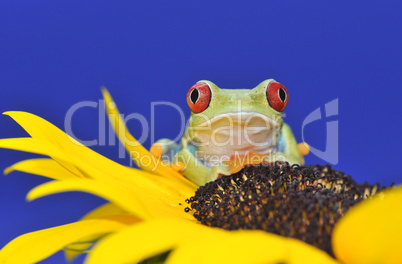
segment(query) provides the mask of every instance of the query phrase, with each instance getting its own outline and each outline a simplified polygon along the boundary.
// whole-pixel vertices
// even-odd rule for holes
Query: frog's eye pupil
[[[195,89],[191,92],[190,97],[191,101],[194,105],[196,103],[199,97],[199,94],[198,89]]]
[[[289,97],[287,90],[282,84],[273,81],[268,84],[267,90],[266,92],[269,105],[275,110],[279,112],[282,112],[288,103]]]
[[[197,113],[203,112],[206,108],[207,109],[211,100],[211,90],[208,84],[204,82],[198,82],[190,88],[187,94],[187,102],[192,112]]]
[[[285,90],[284,92],[283,88],[280,88],[278,92],[279,96],[279,97],[283,103],[284,102],[285,102],[287,96],[286,95]]]

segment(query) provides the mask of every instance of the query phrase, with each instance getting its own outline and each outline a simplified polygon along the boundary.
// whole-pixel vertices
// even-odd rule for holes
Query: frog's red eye
[[[272,82],[268,84],[267,92],[267,96],[268,102],[271,107],[277,111],[282,112],[286,106],[289,98],[287,89],[281,84],[276,82]]]
[[[209,87],[206,83],[202,82],[199,82],[192,86],[189,90],[187,94],[187,102],[192,112],[197,113],[199,113],[205,110],[209,105],[211,98],[211,91]]]

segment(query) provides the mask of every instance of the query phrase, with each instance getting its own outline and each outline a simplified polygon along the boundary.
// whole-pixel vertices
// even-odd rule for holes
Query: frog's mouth
[[[198,153],[196,153],[197,158],[204,161],[208,166],[212,159],[219,160],[230,158],[233,155],[245,155],[250,152],[255,152],[259,154],[267,154],[276,151],[281,123],[266,115],[256,112],[251,112],[244,111],[240,112],[230,112],[218,115],[200,124],[193,128],[189,127],[192,138],[192,144],[198,147]]]

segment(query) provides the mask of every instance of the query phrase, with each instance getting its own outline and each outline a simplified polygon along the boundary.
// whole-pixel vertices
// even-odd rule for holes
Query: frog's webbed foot
[[[181,162],[172,162],[173,160],[174,155],[179,151],[180,147],[178,144],[173,141],[169,139],[160,139],[151,146],[150,151],[156,158],[160,159],[169,166],[175,170],[178,171],[182,170],[185,166],[185,164]]]
[[[273,163],[276,161],[282,161],[287,162],[291,165],[295,164],[304,165],[304,156],[308,154],[310,150],[309,151],[309,146],[307,143],[303,142],[296,145],[295,144],[295,148],[293,152],[289,151],[290,152],[275,152],[268,155],[264,158],[264,162],[267,163]]]
[[[308,144],[304,142],[302,142],[297,145],[299,153],[300,153],[301,161],[301,165],[304,165],[305,163],[304,156],[308,155],[310,151],[310,148]]]
[[[229,166],[222,164],[218,165],[216,165],[213,167],[212,168],[206,179],[207,181],[208,182],[213,181],[223,176],[228,176],[232,174],[232,170]]]

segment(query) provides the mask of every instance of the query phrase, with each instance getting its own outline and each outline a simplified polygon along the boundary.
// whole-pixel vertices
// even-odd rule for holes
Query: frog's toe
[[[156,143],[152,145],[150,149],[151,154],[152,154],[156,157],[158,158],[162,156],[163,152],[163,148],[161,144],[157,143]]]
[[[175,162],[170,165],[172,169],[174,169],[176,171],[180,171],[184,169],[185,168],[185,164],[182,162]]]
[[[208,177],[204,184],[208,182],[213,181],[223,176],[228,176],[232,174],[233,174],[230,167],[225,165],[215,165],[210,172]]]
[[[162,145],[158,143],[154,143],[151,147],[150,150],[151,154],[158,158],[158,159],[162,157],[163,153],[163,149]],[[185,164],[184,163],[179,161],[177,162],[172,162],[168,160],[164,160],[165,163],[170,167],[176,171],[180,171],[185,168]]]
[[[304,142],[302,142],[297,145],[298,149],[299,152],[301,156],[305,156],[305,155],[309,154],[310,150],[310,148],[308,144]]]

